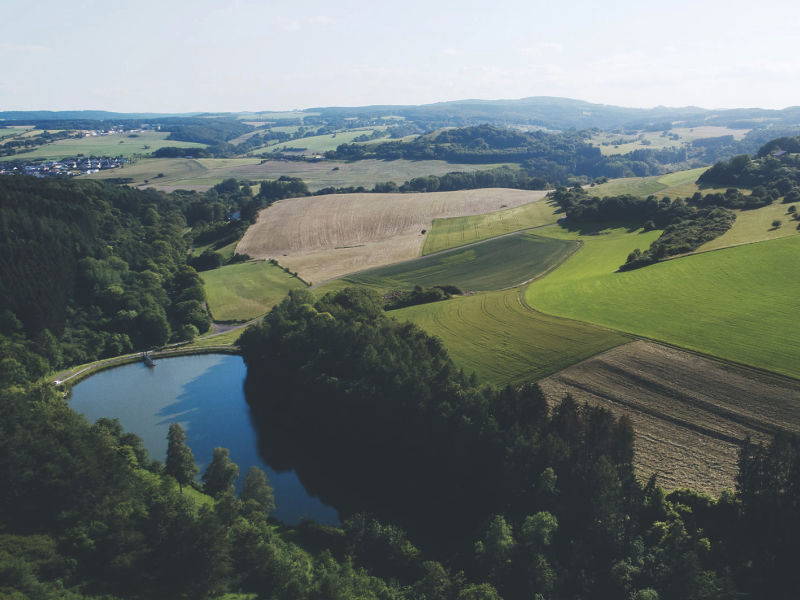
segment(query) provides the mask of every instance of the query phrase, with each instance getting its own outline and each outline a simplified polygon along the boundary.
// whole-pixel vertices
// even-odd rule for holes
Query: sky
[[[556,96],[629,107],[677,106],[782,108],[800,104],[800,2],[606,0],[487,0],[386,2],[357,0],[134,0],[0,0],[0,110],[104,110],[122,112],[233,112],[379,104],[420,104],[463,99],[509,99],[533,96]]]

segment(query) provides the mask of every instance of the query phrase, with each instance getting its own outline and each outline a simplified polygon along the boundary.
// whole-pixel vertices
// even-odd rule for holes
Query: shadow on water
[[[265,471],[275,491],[276,510],[272,515],[288,524],[296,524],[304,515],[324,524],[339,524],[339,518],[336,510],[305,490],[284,451],[279,452],[279,461],[266,454],[264,459],[259,451],[258,438],[243,391],[246,369],[241,357],[226,355],[200,355],[159,360],[156,368],[150,370],[140,362],[100,373],[75,386],[71,406],[93,422],[102,417],[117,418],[125,429],[140,436],[151,457],[163,461],[166,455],[168,426],[173,422],[179,422],[187,432],[187,444],[192,450],[202,473],[210,461],[216,446],[230,449],[231,459],[241,467],[237,488],[241,488],[247,470],[254,465]]]

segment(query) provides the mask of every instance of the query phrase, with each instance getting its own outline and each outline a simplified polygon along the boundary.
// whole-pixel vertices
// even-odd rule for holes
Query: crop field
[[[754,441],[766,441],[779,427],[800,434],[800,384],[734,367],[648,342],[638,341],[611,350],[570,367],[539,382],[548,399],[555,402],[569,393],[578,401],[602,406],[619,415],[626,414],[632,419],[636,432],[636,467],[640,476],[646,478],[655,473],[661,485],[668,489],[685,486],[716,495],[724,488],[733,488],[737,467],[738,445],[748,433]]]
[[[562,319],[531,310],[520,301],[518,289],[484,293],[392,311],[391,315],[402,321],[412,321],[430,333],[440,337],[449,351],[455,363],[469,372],[476,372],[483,382],[501,385],[531,382],[559,371],[579,361],[629,341],[625,335],[585,323]]]
[[[676,141],[669,136],[662,136],[662,131],[652,132],[640,132],[650,144],[642,144],[637,135],[625,135],[609,133],[601,133],[592,140],[593,144],[599,147],[604,156],[628,153],[638,149],[650,149],[679,148],[683,146],[685,142],[690,142],[697,139],[733,135],[735,140],[742,140],[750,129],[730,129],[725,127],[711,126],[703,126],[692,128],[674,128],[669,130],[669,134],[676,134],[680,137]],[[610,145],[605,146],[601,143],[621,140],[626,142],[617,146]]]
[[[384,290],[409,290],[418,285],[426,287],[451,283],[464,291],[485,291],[505,289],[533,279],[555,268],[568,258],[580,245],[576,242],[539,237],[529,232],[492,240],[466,248],[458,249],[400,264],[380,268],[344,279],[349,283],[374,287]]]
[[[542,236],[584,240],[584,247],[561,267],[528,287],[525,297],[530,306],[550,314],[577,319],[677,345],[681,347],[794,377],[800,377],[800,322],[795,318],[800,277],[800,235],[693,255],[622,273],[614,272],[633,248],[647,248],[659,232],[642,233],[611,230],[609,235],[589,236],[557,227],[540,230]]]
[[[111,134],[111,135],[60,140],[42,146],[31,152],[22,155],[0,158],[0,162],[22,158],[26,160],[51,159],[55,160],[80,154],[87,156],[117,156],[130,157],[136,154],[148,154],[162,147],[172,146],[184,148],[195,147],[207,147],[202,144],[165,140],[169,133],[161,132],[139,133],[137,138],[130,138],[128,134]]]
[[[102,171],[81,177],[88,179],[129,178],[133,179],[132,185],[144,185],[146,180],[154,187],[169,186],[170,182],[182,179],[188,179],[206,174],[207,170],[197,160],[191,159],[137,159],[121,168]],[[164,177],[157,177],[161,173]]]
[[[411,194],[344,194],[297,198],[280,201],[261,212],[257,223],[250,227],[237,248],[237,253],[244,253],[256,258],[274,258],[307,281],[315,283],[367,269],[419,257],[424,241],[423,230],[429,230],[433,219],[451,216],[462,216],[485,213],[506,206],[520,206],[536,198],[535,193],[519,190],[497,189]]]
[[[422,254],[426,255],[505,234],[555,223],[563,211],[554,200],[544,200],[545,192],[532,192],[541,195],[541,199],[516,207],[479,215],[434,220],[431,230],[427,234]]]
[[[282,269],[265,261],[251,261],[243,263],[230,265],[201,273],[210,309],[215,321],[246,321],[265,314],[292,289],[306,288],[305,284],[297,278],[287,273]]]
[[[24,134],[32,130],[32,128],[14,127],[10,127],[7,129],[0,129],[0,140],[14,136],[19,136],[17,135]],[[38,131],[40,134],[41,130]]]

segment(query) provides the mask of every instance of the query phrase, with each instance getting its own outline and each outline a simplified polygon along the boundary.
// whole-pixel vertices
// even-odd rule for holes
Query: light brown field
[[[734,486],[739,445],[748,433],[754,441],[766,441],[779,428],[800,433],[800,383],[769,376],[644,341],[637,341],[593,357],[539,381],[549,400],[554,401],[569,393],[580,403],[587,402],[607,408],[618,415],[626,414],[632,419],[636,432],[636,466],[641,477],[648,478],[655,473],[661,485],[667,488],[686,486],[713,494]]]
[[[257,223],[249,229],[237,248],[237,253],[245,253],[254,258],[274,258],[309,282],[318,283],[324,280],[366,269],[419,257],[425,238],[421,230],[430,230],[434,218],[475,215],[495,211],[504,206],[513,207],[542,199],[547,192],[504,189],[482,189],[477,190],[420,194],[348,194],[308,197],[283,200],[261,212]]]

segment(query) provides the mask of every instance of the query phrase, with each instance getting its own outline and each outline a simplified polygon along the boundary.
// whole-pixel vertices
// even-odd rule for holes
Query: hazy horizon
[[[47,0],[34,4],[12,0],[13,10],[0,24],[0,110],[106,110],[112,112],[199,112],[284,111],[318,106],[415,105],[469,99],[485,100],[551,96],[632,108],[693,106],[778,109],[800,104],[800,60],[793,55],[800,6],[761,5],[755,12],[751,3],[677,0],[665,7],[618,0],[601,5],[585,0],[540,7],[516,0],[500,0],[487,9],[484,3],[468,0],[454,8],[412,0],[400,8],[348,0],[333,4],[312,0],[300,5],[283,2],[264,4],[252,0],[156,2],[152,0],[107,4],[92,0],[80,0],[67,4]]]

